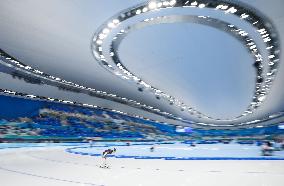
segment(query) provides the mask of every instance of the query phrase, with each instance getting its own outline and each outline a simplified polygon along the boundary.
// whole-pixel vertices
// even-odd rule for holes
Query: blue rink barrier
[[[135,156],[131,156],[123,155],[114,156],[117,158],[135,158]]]
[[[274,157],[190,157],[180,158],[166,157],[165,160],[284,160],[284,158]]]
[[[120,158],[124,158],[143,159],[154,159],[173,160],[284,160],[284,157],[170,157],[164,156],[166,157],[144,156],[139,156],[121,155],[109,155],[108,157]],[[90,148],[88,147],[71,147],[73,148],[68,148],[65,150],[66,152],[75,154],[93,156],[101,156],[101,154],[86,152],[81,152],[75,151],[75,149]],[[109,147],[107,144],[106,147]],[[121,145],[119,146],[123,146],[125,145]],[[98,146],[101,147],[103,146]]]

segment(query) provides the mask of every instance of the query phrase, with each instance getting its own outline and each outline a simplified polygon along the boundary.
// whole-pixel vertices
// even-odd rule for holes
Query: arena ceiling
[[[175,0],[161,1],[126,0],[122,1],[110,0],[102,1],[96,0],[48,1],[26,0],[20,1],[10,0],[0,2],[0,47],[6,54],[11,56],[28,66],[23,70],[30,70],[29,67],[86,88],[92,88],[121,99],[134,101],[133,105],[141,105],[151,111],[168,116],[187,123],[198,123],[202,126],[236,126],[241,123],[250,123],[280,112],[284,110],[284,90],[283,85],[284,76],[283,57],[281,57],[281,47],[284,43],[282,36],[284,29],[284,14],[282,10],[284,2],[281,0],[221,1],[202,0],[196,1]],[[11,87],[11,82],[2,78],[0,82],[2,88]],[[24,83],[14,88],[19,92],[26,92]],[[53,95],[69,100],[68,94],[54,93]],[[116,107],[116,110],[125,111],[123,107]],[[137,110],[133,110],[137,115],[142,114]],[[108,108],[113,109],[113,105],[109,103]],[[44,95],[45,91],[36,93]],[[94,98],[87,98],[87,102]]]

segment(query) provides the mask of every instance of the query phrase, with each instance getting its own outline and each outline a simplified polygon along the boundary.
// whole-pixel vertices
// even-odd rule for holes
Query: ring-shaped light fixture
[[[255,44],[256,43],[253,39],[249,37],[248,33],[238,28],[234,25],[230,25],[229,23],[213,18],[205,16],[195,16],[187,15],[185,16],[176,15],[172,16],[165,16],[147,19],[130,27],[128,27],[122,32],[117,33],[112,41],[110,49],[110,55],[112,60],[121,71],[125,72],[129,76],[133,78],[137,76],[126,72],[130,72],[121,61],[119,57],[118,48],[125,37],[131,32],[144,27],[151,25],[167,23],[179,22],[194,23],[211,26],[216,28],[229,34],[234,37],[243,44],[254,59],[254,61],[259,65],[255,68],[256,72],[256,79],[255,90],[254,95],[257,95],[257,92],[266,87],[264,81],[265,77],[262,63],[257,56],[262,56],[259,51],[260,51]],[[192,113],[197,113],[203,117],[207,116],[197,111],[195,108],[189,107],[163,92],[159,92],[158,89],[151,86],[149,90],[157,96],[164,98],[170,98],[172,103],[176,105],[181,106],[183,110],[187,110]],[[257,108],[260,104],[254,104],[249,106],[253,107],[247,109],[253,109]],[[141,84],[142,80],[140,79],[135,79],[137,84]],[[251,47],[251,45],[255,45],[255,47]]]
[[[163,1],[159,0],[157,1],[146,2],[122,11],[109,19],[98,29],[93,38],[92,45],[92,50],[95,58],[102,66],[121,78],[134,83],[141,89],[147,90],[157,96],[166,100],[171,104],[181,108],[181,110],[186,110],[191,114],[203,118],[222,121],[233,121],[252,113],[262,104],[268,94],[276,74],[279,61],[280,51],[280,47],[278,41],[278,34],[270,21],[258,12],[242,4],[230,1],[218,0],[201,0],[197,1],[187,0],[177,0]],[[240,115],[234,118],[226,119],[213,118],[204,114],[161,90],[148,84],[125,67],[119,58],[117,51],[121,41],[130,31],[154,24],[171,23],[176,22],[192,22],[206,25],[217,28],[228,33],[238,39],[250,52],[255,60],[256,76],[255,90],[251,102],[245,111]],[[207,16],[185,15],[169,15],[145,17],[149,13],[161,12],[170,8],[183,8],[198,9],[202,10],[203,8],[216,10],[223,15],[232,15],[236,16],[242,21],[246,22],[252,27],[262,40],[265,50],[260,51],[257,42],[250,38],[248,32],[241,28],[239,28],[233,24]],[[139,15],[141,20],[133,23],[124,27],[123,23],[133,19],[133,18]],[[267,68],[265,72],[263,62],[267,62]],[[144,17],[141,19],[142,14]]]

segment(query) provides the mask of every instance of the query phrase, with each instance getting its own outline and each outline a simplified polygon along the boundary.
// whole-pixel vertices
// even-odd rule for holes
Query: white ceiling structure
[[[284,90],[283,86],[284,74],[283,58],[281,54],[281,49],[284,43],[282,36],[284,29],[284,15],[283,10],[284,4],[283,0],[219,1],[203,0],[195,1],[176,0],[162,1],[126,0],[122,1],[110,0],[84,0],[41,1],[33,0],[11,0],[0,2],[0,48],[8,54],[28,66],[55,77],[89,88],[98,90],[130,100],[167,115],[175,117],[178,121],[196,122],[202,124],[212,124],[224,127],[259,120],[272,114],[284,111]],[[49,88],[32,87],[25,82],[13,80],[1,73],[0,88],[25,93],[55,97],[66,100],[77,100],[76,95],[72,95]],[[155,115],[150,115],[135,108],[127,108],[122,104],[113,102],[103,106],[110,108],[168,122],[172,122]],[[78,101],[100,105],[104,101],[80,95]],[[257,77],[263,74],[260,88],[267,88],[264,93],[259,93],[258,97],[254,97],[257,91]],[[262,54],[259,75],[254,64],[258,59],[257,54]],[[251,24],[248,20],[255,15],[260,23]],[[269,62],[278,63],[276,67],[270,69]],[[273,46],[278,50],[266,49]],[[266,31],[260,30],[265,25]],[[265,41],[269,37],[272,41]]]

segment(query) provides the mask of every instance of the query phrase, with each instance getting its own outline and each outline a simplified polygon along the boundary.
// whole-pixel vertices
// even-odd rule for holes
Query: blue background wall
[[[10,119],[27,116],[28,117],[38,114],[39,109],[43,107],[48,104],[47,102],[30,100],[26,99],[13,97],[0,95],[0,119]]]

